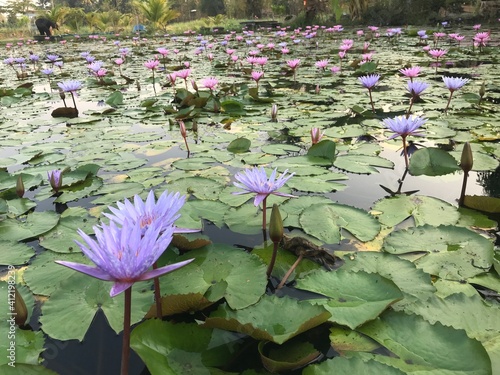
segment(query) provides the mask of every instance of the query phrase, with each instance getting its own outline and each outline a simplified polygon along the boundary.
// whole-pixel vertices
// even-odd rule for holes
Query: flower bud
[[[317,83],[315,90],[315,94],[318,95],[320,94],[321,90],[321,86],[318,84]]]
[[[15,321],[18,326],[23,326],[26,322],[28,315],[28,311],[26,307],[26,305],[20,293],[15,288]]]
[[[276,104],[273,104],[271,110],[271,121],[273,122],[277,122],[277,118],[278,108]]]
[[[486,92],[485,84],[484,80],[479,91],[479,94],[481,98],[483,98]]]
[[[473,157],[471,147],[469,143],[465,142],[463,150],[461,155],[461,159],[460,166],[465,173],[467,173],[472,169],[473,165]]]
[[[197,93],[198,91],[198,87],[195,80],[192,80],[191,83],[193,88]]]
[[[19,198],[22,198],[24,196],[25,190],[25,189],[23,181],[22,176],[23,175],[19,174],[17,179],[16,186],[16,194],[17,194]]]
[[[273,243],[279,243],[283,237],[284,232],[283,223],[278,206],[277,204],[273,204],[270,220],[269,227],[269,236]]]
[[[53,171],[48,171],[48,176],[49,182],[54,191],[57,193],[62,185],[62,171],[60,170],[51,170]]]
[[[184,139],[186,139],[187,135],[186,129],[185,125],[183,121],[179,121],[180,129],[181,134]]]

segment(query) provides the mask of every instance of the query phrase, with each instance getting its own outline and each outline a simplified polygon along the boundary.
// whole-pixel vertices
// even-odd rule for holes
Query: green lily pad
[[[0,312],[4,318],[0,321],[0,333],[4,339],[0,341],[0,349],[5,354],[0,357],[0,369],[12,361],[15,365],[28,364],[35,365],[39,363],[39,357],[43,350],[45,340],[42,331],[35,332],[31,330],[22,330],[17,326],[12,326],[9,320],[15,316],[11,315],[10,307],[11,305],[6,302],[10,301],[8,283],[0,280],[0,297],[5,302],[0,305]],[[10,348],[11,342],[14,342],[15,352],[14,359],[9,358],[10,354]],[[15,329],[13,332],[11,328]]]
[[[213,303],[224,298],[232,309],[242,309],[257,302],[265,292],[267,282],[265,265],[256,257],[244,252],[240,249],[228,245],[212,244],[199,249],[190,251],[180,258],[170,258],[171,254],[169,256],[170,261],[174,262],[194,258],[193,262],[175,272],[166,275],[160,278],[162,289],[165,294],[164,299],[168,309],[178,312],[190,311],[194,303],[193,299],[204,297],[205,301],[200,301],[201,304]],[[169,299],[174,297],[176,302],[169,307]],[[188,308],[188,310],[177,311],[178,308]],[[186,295],[186,297],[180,296],[175,295]],[[199,294],[195,296],[188,294]]]
[[[314,327],[327,321],[331,314],[322,307],[313,305],[306,301],[299,301],[285,296],[281,298],[264,295],[258,303],[241,310],[232,310],[225,304],[222,305],[208,317],[203,325],[210,328],[219,328],[244,333],[258,340],[266,340],[281,344],[293,337]]]
[[[6,241],[0,240],[0,265],[19,265],[27,263],[31,257],[35,256],[35,252],[32,247],[25,244],[13,241]]]
[[[299,340],[294,338],[281,345],[261,341],[258,346],[258,350],[263,364],[266,369],[273,373],[278,373],[293,370],[304,366],[318,358],[321,354],[314,346],[312,343]]]
[[[394,165],[393,162],[378,156],[364,155],[349,154],[345,155],[340,155],[335,159],[334,166],[339,169],[354,173],[364,174],[379,173],[378,169],[375,167],[388,168],[393,168]]]
[[[97,220],[89,215],[86,210],[80,207],[70,207],[62,213],[59,221],[56,227],[55,227],[40,238],[40,245],[49,250],[60,253],[81,252],[80,248],[76,245],[74,241],[84,242],[77,232],[78,228],[89,234],[93,234],[93,225],[99,224]]]
[[[47,232],[57,225],[59,219],[59,215],[51,211],[45,211],[43,212],[35,212],[28,214],[24,220],[6,218],[0,222],[0,236],[2,240],[13,241],[21,241],[35,238],[42,234]]]
[[[464,205],[470,208],[485,212],[492,213],[500,213],[500,198],[483,196],[479,196],[473,195],[475,196],[465,196]]]
[[[316,300],[310,301],[319,303],[332,314],[330,321],[339,324],[347,326],[353,329],[366,322],[374,319],[379,315],[390,305],[403,297],[403,295],[397,286],[392,281],[377,274],[367,273],[362,271],[354,272],[341,269],[333,272],[327,272],[320,270],[312,273],[297,281],[297,288],[306,290],[326,296],[329,300],[318,302],[322,300]]]
[[[101,204],[110,205],[114,204],[118,201],[122,201],[126,198],[131,199],[135,194],[139,194],[143,192],[144,188],[143,184],[132,182],[125,182],[121,183],[109,184],[103,186],[97,193],[101,196],[93,200],[93,204]]]
[[[387,311],[378,319],[368,323],[357,330],[375,340],[392,352],[396,356],[387,356],[375,354],[366,354],[361,356],[362,359],[372,359],[399,369],[405,373],[452,374],[486,374],[491,373],[491,364],[487,353],[483,346],[477,341],[468,337],[464,331],[444,326],[438,322],[431,324],[419,316],[402,313]]]
[[[243,138],[236,138],[235,140],[231,141],[227,147],[228,151],[236,154],[248,152],[251,146],[251,141],[246,138],[241,137]]]
[[[370,241],[380,232],[380,223],[375,219],[363,210],[345,205],[335,204],[313,204],[302,211],[299,221],[303,230],[308,234],[317,238],[329,244],[339,243],[343,237],[342,230],[346,230],[361,241]]]
[[[201,177],[194,176],[196,177],[187,177],[178,179],[171,182],[167,185],[168,191],[178,191],[182,194],[194,195],[197,198],[203,200],[209,200],[216,201],[220,193],[223,188],[223,184],[211,178]]]
[[[220,330],[203,328],[196,324],[174,323],[155,320],[148,320],[135,327],[131,335],[131,347],[143,360],[152,375],[161,374],[183,374],[190,375],[207,374],[221,375],[230,373],[214,368],[224,366],[232,357],[233,353],[239,349],[240,344],[234,334]]]
[[[443,226],[435,227],[428,225],[394,232],[384,239],[383,250],[392,254],[398,254],[421,253],[422,255],[414,261],[415,265],[431,275],[435,275],[445,279],[458,280],[463,280],[487,271],[492,266],[493,258],[493,245],[490,240],[466,228],[450,226]]]
[[[411,175],[417,176],[421,175],[434,176],[438,176],[453,173],[461,169],[454,158],[450,154],[443,150],[438,148],[423,148],[413,153],[410,160],[409,171]]]
[[[124,296],[120,295],[112,299],[109,295],[112,283],[95,279],[89,276],[73,271],[73,275],[60,283],[57,289],[51,293],[50,298],[44,303],[40,320],[44,332],[52,338],[60,340],[68,340],[75,339],[82,341],[86,333],[98,308],[103,310],[112,329],[117,333],[123,330]],[[153,302],[153,297],[150,284],[143,282],[134,284],[132,295],[132,307],[131,324],[135,324],[141,320]]]
[[[391,198],[386,198],[376,202],[372,210],[376,215],[381,223],[389,227],[395,226],[409,217],[413,218],[416,226],[421,226],[427,224],[436,226],[443,225],[449,225],[457,223],[460,217],[459,213],[455,207],[439,199],[431,197],[414,195],[410,196],[404,195],[399,195]],[[435,214],[439,211],[439,215]]]
[[[337,358],[329,359],[319,364],[309,366],[301,373],[304,375],[329,375],[337,373],[340,374],[373,374],[396,375],[402,375],[406,373],[396,368],[371,360],[365,360],[358,358],[353,358],[335,357]]]
[[[196,158],[180,159],[172,163],[175,168],[188,171],[202,170],[207,169],[213,166],[216,160],[210,157],[194,157]]]
[[[325,158],[333,163],[336,158],[336,145],[334,141],[328,140],[323,140],[318,143],[311,146],[308,151],[306,155]]]

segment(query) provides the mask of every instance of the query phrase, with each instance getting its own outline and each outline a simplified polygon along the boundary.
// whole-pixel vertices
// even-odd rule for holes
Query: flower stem
[[[75,110],[77,110],[76,102],[74,96],[73,92],[70,92],[71,96],[72,96],[72,100],[74,105]]]
[[[263,215],[262,228],[263,232],[266,232],[267,227],[266,214],[266,206],[267,196],[266,196],[263,201]]]
[[[406,118],[408,119],[411,113],[411,110],[414,102],[414,98],[413,95],[410,99],[410,105],[407,111]]]
[[[298,258],[297,259],[284,276],[282,280],[276,289],[281,289],[284,285],[290,276],[291,274],[296,268],[300,262],[303,258],[303,254],[300,254]]]
[[[122,347],[121,370],[121,375],[128,375],[129,369],[130,342],[130,334],[131,312],[131,287],[125,290],[124,318],[124,323],[123,338]]]
[[[450,91],[450,95],[445,109],[444,110],[445,113],[448,109],[451,102],[452,97],[453,95],[453,91]]]
[[[273,250],[272,257],[269,264],[267,271],[267,277],[269,278],[271,274],[274,267],[275,262],[277,254],[277,252],[279,244],[278,242],[273,242]]]
[[[153,78],[153,87],[155,96],[157,95],[156,91],[155,82],[155,78],[154,69],[152,70]]]
[[[465,172],[464,175],[463,182],[462,186],[461,193],[458,204],[460,205],[458,206],[463,206],[464,204],[465,195],[467,182],[468,176],[468,172]]]
[[[403,144],[403,150],[405,161],[406,169],[408,169],[409,165],[408,153],[407,149],[406,136],[402,136]]]
[[[372,96],[371,89],[368,89],[369,92],[370,102],[372,108],[372,112],[375,113],[375,110],[373,101]]]
[[[162,313],[161,293],[160,288],[159,277],[156,277],[153,279],[154,283],[154,292],[156,308],[156,314],[157,318],[161,320],[163,316]],[[158,262],[154,262],[152,267],[153,269],[157,269],[158,268],[157,263]]]

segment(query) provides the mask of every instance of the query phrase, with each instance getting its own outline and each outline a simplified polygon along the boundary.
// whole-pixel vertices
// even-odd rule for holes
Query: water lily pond
[[[500,255],[496,220],[500,211],[500,81],[498,28],[490,29],[480,42],[471,26],[442,30],[364,28],[360,30],[318,26],[295,30],[285,28],[238,32],[130,37],[121,35],[64,36],[53,41],[3,43],[1,47],[0,98],[0,314],[0,373],[5,374],[111,374],[119,373],[124,312],[124,296],[109,297],[112,283],[98,280],[55,263],[65,261],[91,264],[74,241],[82,241],[78,229],[90,235],[116,202],[166,191],[187,195],[175,225],[200,232],[177,234],[158,262],[159,266],[194,258],[193,262],[160,278],[163,320],[156,319],[152,280],[135,283],[132,289],[131,374],[261,374],[291,371],[297,374],[500,374]],[[270,175],[272,171],[295,173],[278,192],[296,197],[270,195],[265,201],[268,223],[274,203],[279,207],[285,232],[270,279],[266,275],[274,243],[262,229],[262,205],[254,206],[254,194],[236,195],[235,174],[260,166]],[[418,129],[392,139],[387,119],[411,120],[417,117],[425,120]],[[26,322],[13,324],[11,289],[14,283],[29,313]],[[462,190],[465,144],[470,145],[473,161],[462,206],[458,204]],[[463,87],[447,87],[442,77],[462,78]],[[60,186],[47,178],[48,171],[63,171]],[[420,94],[407,87],[410,80],[424,83]],[[402,137],[406,141],[409,164],[406,168]],[[287,274],[284,288],[277,287]]]

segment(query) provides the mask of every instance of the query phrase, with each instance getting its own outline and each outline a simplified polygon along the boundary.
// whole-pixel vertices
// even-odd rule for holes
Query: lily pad
[[[366,322],[374,319],[379,315],[390,305],[404,296],[397,286],[391,281],[377,274],[360,271],[354,272],[341,269],[333,272],[326,272],[322,270],[314,272],[297,281],[297,288],[306,290],[326,296],[329,299],[325,301],[319,300],[314,300],[310,302],[319,303],[326,308],[332,315],[329,320],[335,323],[347,326],[353,329]]]
[[[281,344],[293,337],[314,327],[327,321],[331,314],[321,306],[313,305],[306,301],[299,301],[285,296],[281,298],[264,295],[258,303],[241,310],[232,310],[224,303],[206,319],[204,326],[211,328],[219,328],[244,333],[258,340],[266,340]]]
[[[304,231],[309,234],[329,244],[339,243],[343,237],[342,230],[346,230],[361,241],[370,241],[380,232],[380,225],[377,220],[372,217],[366,212],[360,209],[345,205],[335,204],[314,204],[305,209],[301,214],[299,221]]]
[[[21,241],[35,238],[42,234],[47,232],[57,225],[59,219],[59,215],[51,211],[45,211],[43,212],[34,212],[27,215],[24,220],[6,218],[0,222],[0,236],[2,240],[13,241]]]
[[[35,252],[32,247],[25,244],[13,241],[6,241],[0,240],[0,265],[19,265],[27,263],[31,257],[35,256]]]
[[[156,320],[148,320],[135,327],[131,335],[131,347],[143,360],[152,375],[175,374],[197,375],[206,374],[221,375],[230,373],[214,368],[224,366],[231,358],[233,353],[239,349],[240,344],[234,334],[220,330],[204,328],[194,324],[164,322]]]
[[[439,199],[431,197],[414,195],[413,196],[401,195],[394,197],[382,199],[375,204],[372,210],[382,224],[391,227],[395,226],[409,217],[413,218],[416,226],[421,226],[427,224],[436,226],[443,225],[448,225],[455,224],[461,216],[455,207]],[[439,215],[435,214],[439,211]]]
[[[419,316],[402,313],[387,311],[380,318],[360,327],[359,331],[375,340],[392,352],[395,356],[388,356],[373,354],[367,354],[360,357],[364,359],[373,359],[377,361],[399,369],[407,373],[435,374],[439,373],[446,374],[486,374],[491,373],[491,364],[487,353],[483,346],[477,341],[468,337],[464,331],[444,326],[438,322],[431,324]]]
[[[457,163],[456,159],[444,150],[437,148],[423,148],[413,153],[410,160],[409,171],[411,175],[417,176],[421,175],[434,176],[438,176],[453,173],[461,169]]]
[[[435,227],[428,225],[394,232],[384,240],[383,250],[392,254],[401,254],[419,253],[423,254],[414,261],[415,265],[431,275],[435,275],[445,279],[458,280],[463,280],[487,271],[492,266],[493,258],[493,245],[490,240],[466,228],[450,226],[443,226]]]

